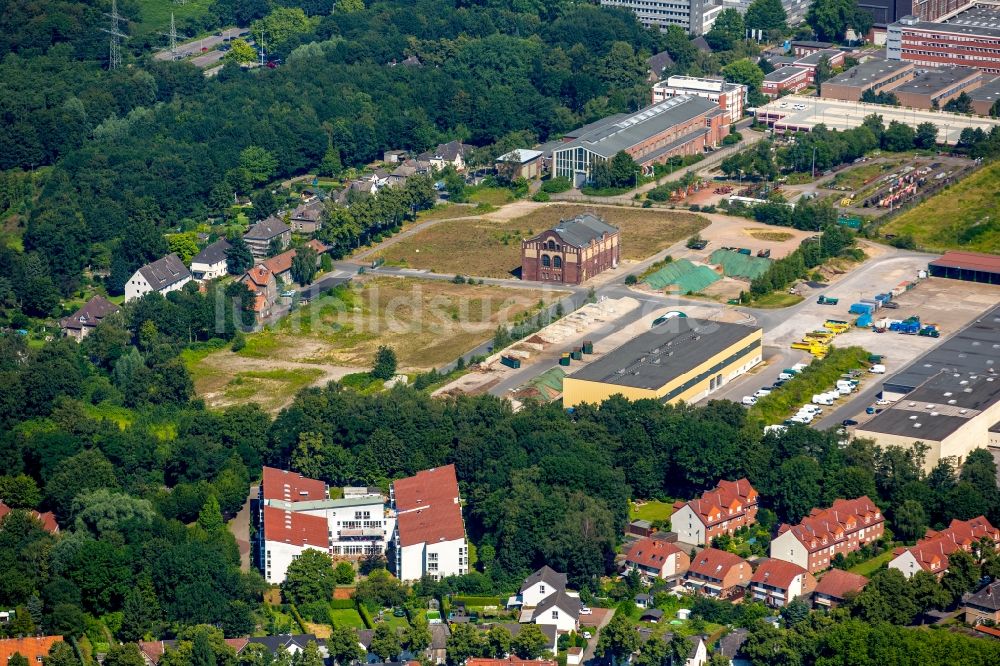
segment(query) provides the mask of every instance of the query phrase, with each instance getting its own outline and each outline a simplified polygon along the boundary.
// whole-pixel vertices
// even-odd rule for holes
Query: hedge
[[[481,607],[486,606],[505,606],[504,600],[498,597],[484,596],[476,596],[456,595],[451,598],[452,603],[457,604],[461,603],[468,607],[469,606]]]
[[[759,418],[770,424],[780,423],[791,415],[794,409],[811,402],[812,395],[830,390],[841,376],[849,370],[868,367],[869,352],[860,347],[853,346],[845,348],[831,348],[829,354],[823,360],[815,360],[801,372],[780,387],[758,401],[749,411],[751,416]]]
[[[297,608],[294,604],[290,604],[289,607],[292,615],[296,622],[299,626],[303,634],[309,633],[309,632],[302,617]]]
[[[366,607],[361,603],[356,603],[356,609],[360,615],[363,622],[368,629],[373,629],[375,624],[373,619],[370,613]]]

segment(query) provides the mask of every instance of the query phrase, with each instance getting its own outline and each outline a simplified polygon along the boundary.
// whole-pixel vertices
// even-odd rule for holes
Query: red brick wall
[[[554,231],[549,230],[534,238],[522,241],[522,280],[544,282],[558,284],[578,284],[616,265],[620,259],[619,235],[615,234],[608,240],[606,248],[595,252],[582,261],[578,258],[586,255],[586,249],[567,246]],[[542,249],[550,239],[562,248],[558,250]],[[540,258],[544,255],[550,257],[550,266],[545,267]],[[536,250],[536,256],[532,257],[528,256],[528,249]],[[562,265],[557,268],[554,264],[558,256]],[[570,257],[574,261],[567,261]]]

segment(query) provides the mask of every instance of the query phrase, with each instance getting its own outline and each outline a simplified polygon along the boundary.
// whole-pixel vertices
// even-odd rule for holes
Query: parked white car
[[[742,404],[748,406],[752,406],[756,404],[757,398],[753,396],[744,396],[742,399]]]
[[[872,365],[869,371],[874,374],[883,374],[887,371],[885,365],[881,364]]]
[[[753,394],[754,397],[759,398],[765,397],[771,393],[770,389],[761,388]]]

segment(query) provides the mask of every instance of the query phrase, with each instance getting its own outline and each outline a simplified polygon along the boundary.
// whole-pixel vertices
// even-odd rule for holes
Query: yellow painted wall
[[[762,339],[762,330],[748,330],[747,336],[707,359],[688,372],[676,376],[658,389],[647,389],[602,382],[578,379],[568,375],[563,381],[563,407],[568,408],[583,403],[599,403],[614,395],[619,394],[630,400],[648,399],[657,399],[667,394],[690,379],[696,376],[755,341],[760,343]],[[682,401],[688,401],[709,389],[712,377],[716,374],[721,374],[725,377],[732,373],[735,369],[749,362],[755,356],[751,353],[722,368],[668,401],[672,404]]]

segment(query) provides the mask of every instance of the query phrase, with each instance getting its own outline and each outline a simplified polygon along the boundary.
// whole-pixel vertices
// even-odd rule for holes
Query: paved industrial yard
[[[886,126],[894,120],[915,127],[924,122],[930,122],[939,127],[939,142],[953,144],[957,143],[962,130],[966,128],[979,128],[986,132],[1000,124],[1000,120],[927,110],[843,101],[826,98],[787,96],[757,108],[756,113],[758,119],[774,127],[776,131],[808,131],[818,124],[825,124],[829,129],[843,130],[859,127],[867,116],[874,114],[881,115]]]

